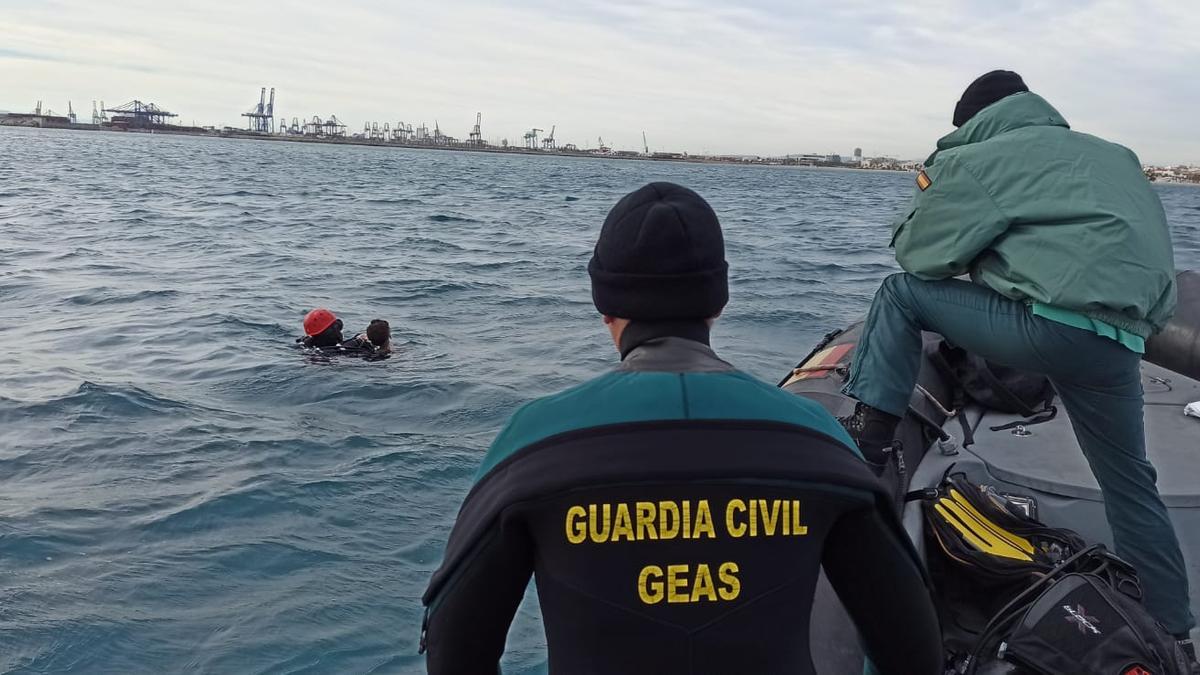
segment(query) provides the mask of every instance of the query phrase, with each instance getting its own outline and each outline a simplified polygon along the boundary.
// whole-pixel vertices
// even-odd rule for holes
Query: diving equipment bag
[[[1141,588],[1134,568],[1099,545],[1090,546],[1072,530],[1050,527],[1037,520],[1034,504],[1017,496],[1003,494],[994,487],[974,483],[951,467],[936,488],[911,492],[906,499],[921,501],[928,563],[943,624],[949,672],[970,674],[1003,673],[1030,675],[1187,675],[1186,660],[1167,631],[1158,625],[1143,606]]]
[[[1132,566],[1098,545],[1081,551],[1017,596],[992,619],[967,662],[966,675],[982,672],[980,668],[1001,662],[1015,666],[1015,673],[1034,675],[1188,675],[1191,667],[1173,637],[1149,615],[1142,602],[1142,590]]]
[[[1071,530],[1046,526],[1035,518],[1031,501],[1022,503],[990,486],[974,484],[963,473],[947,473],[937,488],[909,493],[908,500],[922,499],[927,543],[946,560],[955,563],[955,574],[969,577],[978,585],[995,591],[1010,588],[1021,589],[1040,576],[1048,573],[1059,563],[1085,548],[1085,541]]]

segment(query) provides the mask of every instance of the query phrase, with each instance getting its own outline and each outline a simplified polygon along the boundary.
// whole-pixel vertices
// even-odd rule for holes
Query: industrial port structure
[[[156,104],[138,99],[110,108],[93,100],[91,124],[78,122],[70,101],[66,116],[43,110],[40,100],[32,113],[10,113],[0,116],[0,126],[13,126],[166,133],[261,139],[489,152],[710,162],[771,164],[901,169],[912,168],[887,158],[864,159],[857,148],[852,162],[843,162],[839,155],[791,155],[779,157],[689,155],[685,152],[651,152],[644,130],[640,150],[615,150],[600,137],[595,148],[581,148],[572,143],[559,144],[556,124],[551,124],[548,135],[543,128],[534,126],[523,132],[519,144],[503,138],[496,144],[483,137],[481,112],[476,113],[474,124],[464,140],[444,133],[436,119],[432,131],[424,121],[418,126],[411,122],[365,122],[361,132],[349,133],[349,126],[335,115],[287,118],[276,116],[276,89],[262,86],[258,102],[240,116],[246,118],[246,128],[181,126],[173,122],[179,115]]]
[[[539,127],[532,127],[523,133],[520,146],[510,142],[505,138],[496,143],[485,140],[482,129],[482,112],[477,112],[472,126],[465,140],[445,133],[436,119],[431,130],[425,121],[417,125],[406,121],[365,122],[361,132],[349,132],[349,126],[334,115],[325,118],[315,115],[310,118],[292,117],[290,121],[284,116],[274,120],[275,89],[271,87],[269,96],[265,87],[261,90],[259,103],[250,111],[242,114],[250,120],[246,130],[227,128],[220,130],[225,134],[251,133],[260,135],[285,137],[290,140],[311,140],[353,142],[371,144],[500,152],[532,152],[577,155],[597,155],[636,158],[652,156],[645,144],[641,153],[634,151],[614,151],[599,138],[597,148],[581,149],[575,144],[568,143],[560,145],[556,137],[557,125],[552,123],[549,135],[540,136],[546,131]],[[654,153],[653,159],[687,159],[687,153]]]

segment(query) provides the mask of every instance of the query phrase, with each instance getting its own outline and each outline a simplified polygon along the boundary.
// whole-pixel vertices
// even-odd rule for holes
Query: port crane
[[[334,114],[324,124],[326,135],[336,137],[344,137],[346,133],[346,125],[339,120]]]
[[[130,120],[135,127],[163,126],[167,124],[169,118],[178,117],[178,115],[165,110],[152,103],[144,103],[139,100],[135,100],[111,109],[103,109],[103,112],[119,114],[127,120]]]
[[[477,112],[476,120],[473,128],[469,135],[469,145],[477,147],[482,147],[484,144],[481,134],[481,112]]]
[[[275,88],[271,88],[268,102],[266,86],[260,91],[260,100],[256,106],[248,112],[241,115],[247,117],[249,130],[262,133],[274,133],[274,112]]]
[[[304,135],[311,135],[319,137],[344,137],[346,132],[346,126],[335,115],[324,121],[318,116],[313,116],[312,120],[304,125]]]
[[[538,149],[538,143],[537,134],[543,131],[543,129],[533,128],[524,134],[525,148],[536,150]]]
[[[557,149],[554,136],[556,128],[556,125],[552,125],[552,129],[550,134],[542,142],[542,146],[544,150],[553,150]]]

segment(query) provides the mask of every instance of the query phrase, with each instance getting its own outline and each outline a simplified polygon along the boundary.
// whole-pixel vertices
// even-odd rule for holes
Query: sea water
[[[720,355],[762,379],[776,382],[822,335],[863,314],[880,279],[897,268],[887,247],[890,221],[911,197],[914,175],[900,173],[542,157],[132,134],[2,129],[0,138],[0,672],[159,673],[404,673],[424,670],[417,652],[422,593],[482,454],[507,417],[522,403],[600,374],[618,359],[590,299],[586,264],[606,211],[625,193],[653,179],[680,182],[710,199],[725,228],[732,297],[712,339]],[[335,310],[351,335],[376,317],[391,321],[397,353],[384,362],[309,357],[292,345],[306,311],[318,305]],[[1200,188],[1158,186],[1171,221],[1180,267],[1200,268]],[[504,672],[538,673],[546,658],[536,601],[531,592],[514,622]]]

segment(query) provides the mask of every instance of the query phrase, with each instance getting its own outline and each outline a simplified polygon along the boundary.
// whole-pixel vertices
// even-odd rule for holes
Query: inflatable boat
[[[1041,421],[999,412],[969,403],[954,409],[952,385],[931,360],[941,337],[926,333],[926,358],[906,416],[897,433],[904,452],[883,477],[896,491],[906,531],[927,561],[923,516],[919,502],[902,502],[904,494],[936,487],[951,467],[975,483],[993,487],[1048,526],[1072,529],[1088,541],[1112,546],[1099,488],[1079,448],[1066,412]],[[1158,472],[1158,487],[1171,516],[1188,565],[1192,610],[1200,616],[1200,417],[1190,416],[1187,405],[1200,401],[1200,272],[1182,272],[1178,277],[1180,303],[1174,320],[1148,343],[1142,369],[1147,452]],[[829,335],[779,383],[785,390],[816,401],[837,417],[852,414],[856,401],[841,393],[862,329],[861,321]],[[863,658],[853,626],[827,582],[818,585],[812,623],[813,658],[817,673],[863,673]]]

